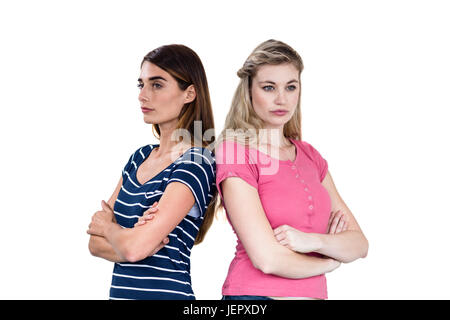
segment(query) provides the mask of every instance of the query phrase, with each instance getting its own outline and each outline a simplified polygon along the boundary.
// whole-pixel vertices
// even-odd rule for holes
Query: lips
[[[141,107],[141,109],[143,113],[147,113],[155,110],[150,108]]]
[[[281,116],[285,115],[289,112],[287,110],[281,109],[276,109],[278,110],[269,111],[272,113],[276,115]]]

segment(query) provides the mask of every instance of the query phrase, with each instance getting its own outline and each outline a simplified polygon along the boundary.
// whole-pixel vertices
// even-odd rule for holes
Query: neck
[[[159,143],[158,154],[165,154],[171,152],[171,151],[178,143],[177,141],[172,139],[172,135],[175,131],[176,125],[170,124],[160,124],[159,127],[160,132],[159,137]]]
[[[260,143],[264,143],[269,144],[275,147],[281,148],[283,147],[290,146],[291,144],[289,140],[285,137],[283,131],[283,127],[279,128],[273,128],[260,130],[259,136],[260,142]]]
[[[157,151],[157,155],[163,155],[174,152],[177,153],[179,152],[178,148],[184,152],[184,148],[188,145],[182,141],[180,142],[173,139],[172,136],[176,128],[177,122],[172,123],[159,124],[160,133],[159,138],[159,147]]]

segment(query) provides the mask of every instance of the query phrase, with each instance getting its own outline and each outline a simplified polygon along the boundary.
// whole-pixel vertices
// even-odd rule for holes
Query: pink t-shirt
[[[223,201],[222,191],[220,183],[228,177],[239,177],[258,190],[259,196],[268,220],[273,230],[281,225],[286,224],[304,232],[313,233],[326,233],[327,226],[330,215],[331,203],[328,192],[321,184],[328,170],[327,162],[316,149],[306,142],[297,140],[290,140],[295,144],[297,155],[295,161],[284,161],[273,158],[253,148],[246,147],[236,142],[226,141],[216,147],[216,184]],[[325,274],[303,279],[290,279],[264,273],[254,267],[238,236],[235,256],[230,265],[227,277],[222,288],[222,295],[261,295],[266,296],[327,298],[327,290]],[[316,252],[309,254],[319,256]]]

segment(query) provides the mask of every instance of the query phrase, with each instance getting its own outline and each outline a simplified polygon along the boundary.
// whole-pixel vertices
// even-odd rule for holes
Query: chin
[[[272,122],[267,121],[266,123],[268,124],[268,128],[276,129],[277,128],[282,128],[289,120],[289,119],[285,121],[270,121]]]
[[[143,119],[146,124],[156,124],[157,122],[152,117],[146,116],[144,114]]]

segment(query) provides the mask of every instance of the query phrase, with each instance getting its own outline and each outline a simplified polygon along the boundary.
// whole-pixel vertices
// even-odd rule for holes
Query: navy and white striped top
[[[179,182],[185,184],[193,193],[196,202],[191,210],[169,235],[169,243],[155,254],[135,263],[115,263],[110,292],[110,299],[162,299],[166,300],[185,299],[195,299],[191,284],[190,269],[190,253],[199,229],[203,221],[204,213],[215,192],[215,160],[212,152],[204,148],[191,148],[165,169],[144,184],[140,184],[135,176],[139,166],[157,145],[148,145],[142,147],[132,154],[122,173],[123,183],[114,206],[114,212],[117,223],[123,227],[132,228],[139,218],[155,201],[159,201],[168,184],[172,182]]]

